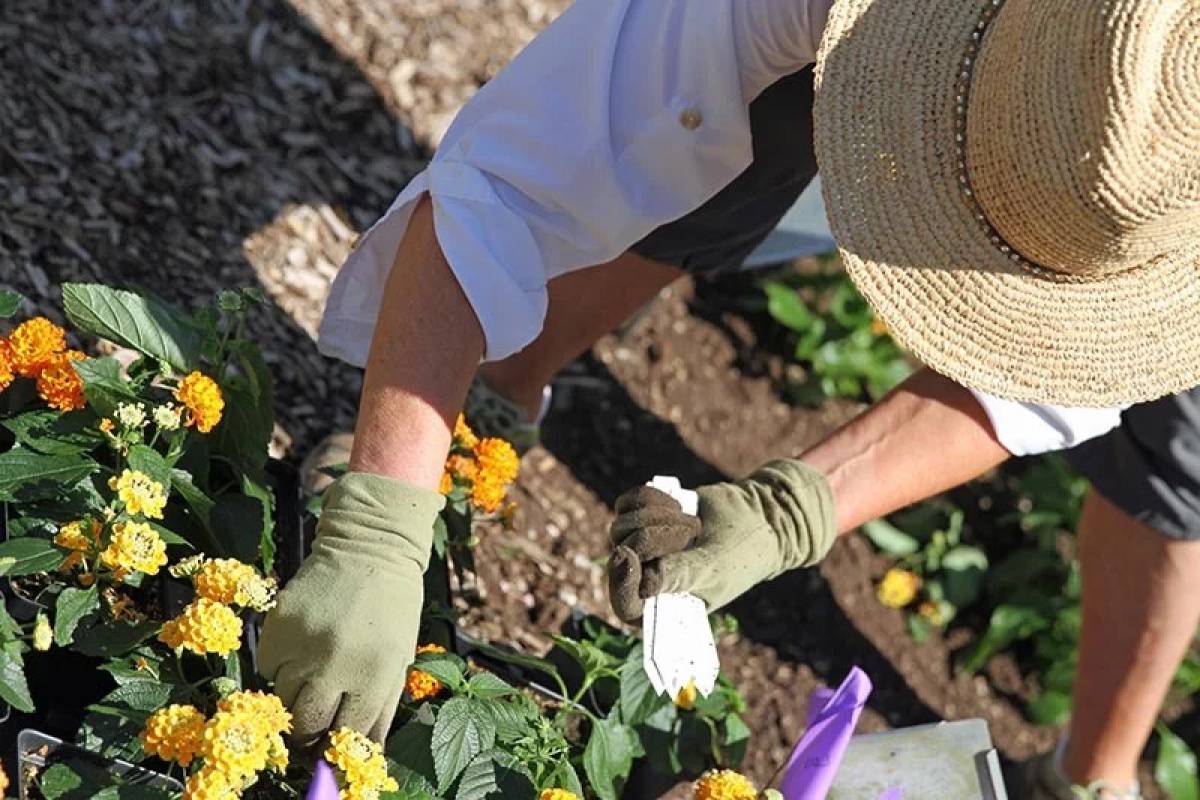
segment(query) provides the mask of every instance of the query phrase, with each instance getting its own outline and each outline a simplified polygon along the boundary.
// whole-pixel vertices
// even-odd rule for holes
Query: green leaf
[[[1042,609],[1006,604],[998,606],[993,610],[988,628],[963,661],[962,669],[969,673],[977,672],[990,658],[1013,642],[1030,636],[1049,627],[1051,622]]]
[[[431,708],[426,704],[416,717],[406,723],[388,738],[385,750],[387,756],[428,781],[432,792],[432,783],[437,777],[431,746],[434,729],[434,719]]]
[[[57,568],[65,558],[61,551],[48,540],[32,536],[25,536],[0,543],[0,574],[19,576],[49,571]]]
[[[87,589],[68,587],[59,594],[55,607],[54,638],[57,644],[64,647],[71,644],[76,629],[81,619],[89,613],[99,608],[99,589],[94,585]]]
[[[275,525],[275,497],[273,491],[264,484],[252,478],[248,475],[242,475],[242,490],[245,495],[255,499],[261,503],[263,511],[262,523],[260,533],[259,550],[262,566],[264,573],[269,574],[273,571],[275,552],[276,548],[274,535]]]
[[[153,521],[147,522],[156,532],[159,536],[167,545],[184,546],[190,549],[196,549],[193,544],[178,534]]]
[[[73,649],[85,655],[101,657],[117,657],[132,649],[158,632],[160,624],[151,620],[138,623],[115,622],[98,624],[76,633]]]
[[[465,664],[460,657],[452,653],[424,653],[417,656],[412,668],[428,673],[455,692],[459,691],[464,685]]]
[[[84,394],[88,403],[97,414],[107,417],[112,416],[120,403],[138,402],[138,398],[131,385],[122,375],[121,363],[111,357],[103,357],[76,362],[72,365],[84,384]]]
[[[1200,800],[1200,780],[1198,776],[1197,757],[1183,740],[1160,722],[1156,728],[1159,735],[1159,749],[1154,768],[1154,777],[1171,800]]]
[[[585,674],[593,676],[615,666],[617,662],[616,658],[588,641],[579,641],[560,635],[550,635],[557,647],[564,651],[584,669]]]
[[[381,800],[436,800],[434,787],[430,781],[423,775],[401,764],[394,764],[389,770],[389,774],[397,781],[398,787],[397,792],[381,794]]]
[[[165,458],[151,447],[139,444],[130,447],[128,453],[128,464],[130,468],[144,473],[152,479],[162,485],[165,489],[171,485],[172,471]]]
[[[31,714],[35,709],[24,672],[23,659],[15,641],[11,642],[0,648],[0,698],[16,709]]]
[[[891,555],[900,557],[912,554],[918,551],[920,546],[918,540],[883,519],[878,519],[863,523],[862,530],[874,545],[880,550]]]
[[[93,450],[105,441],[103,435],[97,428],[95,415],[86,411],[74,411],[66,413],[39,408],[2,421],[3,426],[13,433],[18,442],[29,449],[48,455],[67,455],[76,456]]]
[[[0,318],[7,319],[13,317],[19,309],[23,301],[23,296],[13,290],[0,290]]]
[[[619,701],[622,719],[627,725],[636,726],[641,724],[663,705],[671,702],[670,698],[656,693],[643,668],[643,647],[640,642],[630,654],[620,669],[620,697]]]
[[[194,368],[199,358],[201,339],[199,332],[182,313],[153,297],[145,297],[126,291],[95,284],[66,283],[62,287],[64,311],[71,322],[80,329],[139,351],[144,355],[164,361],[180,372],[187,372]]]
[[[538,716],[539,711],[535,704],[525,695],[518,694],[489,703],[488,707],[496,726],[498,741],[510,741],[527,735],[530,725],[534,718]]]
[[[763,288],[766,295],[768,312],[773,319],[796,332],[803,333],[808,330],[816,318],[794,288],[780,282],[769,281],[764,283]]]
[[[932,624],[926,619],[915,613],[909,613],[907,616],[907,626],[909,634],[915,643],[922,644],[928,640],[932,632]]]
[[[485,752],[476,757],[463,771],[454,800],[484,800],[490,795],[497,791],[498,786],[494,760],[491,753]]]
[[[446,702],[439,711],[434,728],[431,744],[439,792],[445,792],[471,762],[481,753],[492,748],[495,738],[495,724],[484,702],[471,698],[457,697]]]
[[[171,488],[182,497],[185,503],[197,517],[204,528],[209,529],[211,525],[211,515],[214,503],[208,496],[193,483],[191,475],[181,469],[172,469]],[[213,556],[226,555],[223,551],[222,553],[212,553]]]
[[[253,563],[257,560],[263,527],[264,507],[260,500],[240,494],[227,494],[218,498],[210,513],[210,523],[213,533],[226,553],[239,560],[248,563]]]
[[[170,698],[173,687],[168,684],[142,681],[124,684],[113,690],[101,700],[101,705],[120,706],[135,712],[152,712],[165,705]]]
[[[514,694],[516,690],[510,685],[492,673],[482,672],[472,676],[468,682],[468,690],[471,695],[483,699],[494,699]]]
[[[229,459],[241,473],[259,477],[268,458],[268,449],[274,426],[273,391],[271,373],[258,348],[248,342],[235,342],[231,347],[234,363],[239,369],[240,375],[221,386],[226,401],[222,420],[214,432],[213,445],[216,453]]]
[[[549,779],[552,788],[563,788],[579,797],[584,797],[584,791],[574,766],[565,758],[560,761]]]
[[[583,757],[584,768],[593,789],[601,800],[618,800],[631,768],[636,738],[632,730],[615,717],[611,716],[594,723]]]
[[[989,562],[985,553],[980,548],[964,545],[959,545],[949,550],[942,558],[941,567],[945,574],[943,581],[947,600],[959,608],[967,607],[976,601],[982,592]]]
[[[55,763],[48,767],[41,775],[37,785],[42,795],[47,800],[57,800],[84,788],[85,778],[65,763]],[[84,792],[80,791],[78,796],[82,796]]]
[[[140,761],[144,756],[139,736],[149,715],[138,712],[101,706],[92,706],[84,718],[74,738],[79,746],[108,758],[118,758],[135,762]]]
[[[24,501],[45,499],[55,496],[97,470],[100,466],[92,459],[75,456],[41,454],[25,448],[16,448],[0,455],[0,501]]]
[[[1070,716],[1072,705],[1072,699],[1070,694],[1062,691],[1049,690],[1041,693],[1033,700],[1026,705],[1025,712],[1029,720],[1039,725],[1059,725],[1065,722]]]
[[[100,669],[110,674],[118,685],[139,682],[158,682],[156,676],[161,670],[161,656],[146,646],[101,666]],[[138,669],[139,659],[145,659],[146,668]]]

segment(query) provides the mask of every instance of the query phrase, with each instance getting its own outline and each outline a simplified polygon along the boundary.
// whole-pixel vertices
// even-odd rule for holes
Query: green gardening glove
[[[407,669],[414,657],[423,596],[423,574],[428,562],[434,522],[445,501],[440,494],[389,478],[363,473],[348,473],[327,489],[312,552],[279,596],[277,605],[265,619],[258,656],[261,675],[275,683],[275,692],[292,711],[295,738],[302,745],[314,744],[330,728],[348,726],[382,742],[390,726],[404,687]]]
[[[629,622],[641,616],[644,600],[660,593],[689,592],[705,601],[709,611],[719,609],[755,585],[792,569],[819,563],[831,547],[837,532],[833,501],[828,482],[821,472],[797,460],[780,460],[769,463],[744,480],[698,488],[698,516],[686,515],[674,499],[653,487],[641,487],[619,497],[611,530],[613,549],[609,564],[610,598],[616,615]]]

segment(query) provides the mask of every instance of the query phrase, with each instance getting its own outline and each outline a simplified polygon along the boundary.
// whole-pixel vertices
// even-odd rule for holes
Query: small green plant
[[[796,402],[813,405],[828,397],[877,400],[911,373],[911,365],[844,272],[823,272],[816,274],[788,273],[780,279],[763,283],[769,315],[791,332],[791,357],[808,366],[808,378],[800,383],[786,388]]]

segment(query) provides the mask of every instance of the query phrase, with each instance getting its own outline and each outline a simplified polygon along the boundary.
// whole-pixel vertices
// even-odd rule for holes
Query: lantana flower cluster
[[[163,625],[158,638],[173,649],[184,649],[199,655],[215,654],[225,655],[239,648],[241,642],[242,622],[236,607],[266,612],[274,605],[277,588],[275,580],[260,574],[254,567],[234,559],[206,559],[202,554],[183,560],[169,570],[174,577],[190,577],[197,595],[178,616]]]
[[[469,497],[473,505],[486,513],[495,513],[501,510],[509,488],[519,473],[519,456],[509,442],[496,438],[478,438],[460,414],[454,429],[451,451],[446,461],[440,487],[441,494],[449,495],[457,489],[464,491]]]
[[[414,667],[410,667],[407,676],[405,690],[412,702],[419,702],[437,696],[441,691],[443,687],[440,681],[432,675]],[[416,655],[427,653],[445,653],[446,649],[439,644],[430,643],[417,647]]]
[[[199,768],[187,779],[183,800],[229,800],[237,797],[265,769],[283,774],[288,764],[288,752],[283,737],[291,729],[291,716],[277,696],[256,691],[239,691],[226,696],[217,703],[216,711],[210,718],[194,705],[169,705],[151,714],[140,736],[146,754],[177,763],[186,768],[198,762]]]
[[[68,349],[65,330],[44,317],[34,317],[20,324],[4,339],[0,339],[0,392],[6,389],[19,377],[35,380],[38,395],[52,408],[64,412],[82,409],[86,404],[82,382],[72,363],[86,359],[85,353]]]
[[[398,790],[398,783],[388,775],[386,760],[381,746],[364,735],[344,726],[330,734],[329,746],[324,753],[325,760],[334,767],[338,782],[340,800],[377,800],[383,792],[393,792]]]
[[[757,800],[759,794],[753,783],[745,776],[733,770],[722,769],[708,771],[697,780],[694,786],[694,800]]]

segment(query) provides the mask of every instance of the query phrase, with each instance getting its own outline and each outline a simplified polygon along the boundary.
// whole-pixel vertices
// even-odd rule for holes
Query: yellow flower
[[[82,380],[71,363],[86,359],[85,353],[73,350],[55,356],[37,373],[36,386],[39,395],[50,407],[63,412],[81,409],[86,405]]]
[[[100,555],[101,561],[112,570],[119,572],[137,571],[154,576],[167,561],[165,542],[151,526],[142,522],[129,521],[114,524],[111,542]]]
[[[674,700],[675,705],[679,708],[685,710],[693,710],[698,693],[694,680],[689,679],[688,683],[681,688]]]
[[[115,424],[113,420],[106,417],[101,420],[98,426],[101,431],[106,434],[111,435],[115,429]]]
[[[267,766],[271,748],[271,734],[255,717],[243,713],[218,711],[207,724],[203,732],[202,754],[205,761],[205,768],[221,772],[234,784],[251,777]]]
[[[515,526],[515,522],[517,507],[517,503],[510,502],[506,504],[501,512],[500,518],[503,525],[506,529],[512,530]]]
[[[440,479],[438,490],[440,494],[447,495],[452,491],[454,487],[452,475],[448,472],[444,472]]]
[[[350,728],[342,727],[330,734],[330,743],[324,754],[325,760],[342,772],[344,787],[340,796],[345,800],[374,800],[382,792],[398,790],[398,785],[387,773],[387,764],[382,751],[382,746]]]
[[[442,690],[442,684],[433,676],[414,667],[409,670],[406,682],[406,691],[414,703],[436,696]],[[447,650],[439,645],[431,643],[418,647],[416,651],[417,656],[424,653],[443,653]]]
[[[910,571],[897,568],[892,568],[886,573],[877,588],[877,597],[883,605],[893,608],[903,608],[912,602],[916,597],[921,585],[921,580],[919,576]]]
[[[83,526],[89,522],[80,520],[68,523],[59,527],[54,539],[54,543],[59,546],[73,551],[88,552],[91,548],[99,546],[100,525],[94,521],[89,521],[92,528],[92,535],[90,539],[83,533]]]
[[[230,607],[201,597],[192,601],[178,617],[165,623],[159,634],[158,639],[172,648],[185,648],[199,655],[213,653],[224,655],[237,649],[240,643],[242,623],[239,617]]]
[[[193,577],[198,574],[206,562],[206,557],[202,554],[195,554],[181,559],[169,567],[168,571],[170,575],[177,578],[188,577]]]
[[[452,455],[447,458],[445,466],[446,471],[456,478],[468,480],[473,480],[478,473],[478,466],[475,460],[470,457],[459,455]]]
[[[572,792],[565,789],[557,788],[543,789],[538,797],[538,800],[580,800],[578,796]]]
[[[694,787],[694,800],[756,800],[757,790],[748,778],[733,770],[710,770],[700,777]]]
[[[149,518],[161,519],[168,498],[163,486],[144,473],[136,470],[125,469],[119,477],[109,478],[109,488],[117,492],[119,498],[130,515],[141,514]]]
[[[257,719],[270,734],[290,733],[292,716],[287,710],[280,699],[275,695],[258,691],[239,691],[222,698],[217,705],[218,711],[246,716]]]
[[[43,613],[39,612],[37,616],[32,638],[32,643],[33,649],[42,652],[48,651],[53,643],[53,632],[47,616]]]
[[[0,762],[0,797],[4,797],[9,785],[9,780],[7,775],[3,768],[2,762]]]
[[[939,627],[945,623],[942,607],[937,603],[928,600],[921,603],[918,607],[917,614],[933,625]]]
[[[6,339],[0,339],[0,392],[5,391],[15,378],[11,348]]]
[[[220,603],[235,604],[265,612],[272,606],[277,584],[273,579],[263,577],[251,566],[235,559],[209,559],[201,566],[194,579],[197,593],[201,596]]]
[[[503,503],[507,493],[507,486],[503,484],[487,479],[479,479],[473,483],[471,491],[472,503],[485,512],[492,513],[498,510]]]
[[[883,336],[888,334],[889,332],[888,326],[881,320],[877,318],[873,318],[870,327],[871,333],[877,336]]]
[[[225,774],[218,770],[205,766],[187,780],[182,800],[229,800],[240,797],[241,793]]]
[[[282,734],[277,733],[270,736],[268,756],[268,766],[272,769],[281,774],[286,772],[289,762],[289,753]]]
[[[474,451],[478,466],[478,473],[481,480],[490,480],[502,484],[509,484],[515,480],[519,471],[519,457],[512,445],[503,439],[489,438],[481,441],[475,446]]]
[[[471,429],[467,423],[463,415],[459,414],[456,420],[453,432],[453,440],[454,446],[466,449],[473,449],[479,441],[477,436]]]
[[[132,621],[141,621],[145,616],[136,609],[133,601],[130,597],[110,588],[103,593],[114,620],[128,619]]]
[[[195,427],[202,433],[208,433],[219,424],[225,404],[220,388],[214,380],[194,370],[181,381],[174,393],[175,399],[182,402],[187,411],[186,425]]]
[[[12,366],[19,375],[26,377],[35,377],[54,360],[54,357],[66,351],[65,330],[44,317],[35,317],[21,324],[11,333],[8,341],[11,354]]]
[[[167,761],[174,761],[187,768],[200,751],[203,744],[203,734],[207,720],[202,712],[194,706],[174,704],[155,711],[149,718],[140,736],[144,750],[148,755],[155,756]]]

